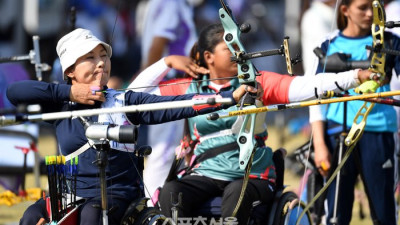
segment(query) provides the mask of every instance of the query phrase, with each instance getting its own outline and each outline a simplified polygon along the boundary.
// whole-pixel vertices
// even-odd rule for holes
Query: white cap
[[[86,54],[95,48],[97,45],[102,44],[110,58],[112,54],[112,50],[111,46],[101,41],[93,35],[91,31],[82,28],[78,28],[62,37],[57,44],[56,50],[60,60],[61,68],[62,66],[63,76],[64,80],[67,80],[67,76],[64,74],[66,69],[67,69],[74,64],[78,58]]]

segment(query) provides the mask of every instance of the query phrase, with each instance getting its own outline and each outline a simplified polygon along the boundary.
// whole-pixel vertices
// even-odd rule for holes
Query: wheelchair
[[[150,198],[145,197],[144,186],[142,183],[141,188],[141,195],[142,197],[132,202],[127,209],[121,221],[120,225],[153,225],[157,224],[160,225],[164,224],[167,219],[161,212],[160,210],[154,207],[148,207],[147,202]],[[142,146],[137,150],[136,154],[138,157],[138,169],[140,172],[140,177],[143,177],[144,163],[144,157],[150,154],[152,150],[150,146]]]
[[[295,225],[298,217],[302,212],[305,205],[299,201],[297,195],[293,192],[284,192],[284,188],[276,191],[273,202],[272,204],[269,204],[257,202],[253,203],[253,208],[252,213],[249,220],[249,225]],[[202,216],[209,218],[216,218],[220,217],[221,213],[221,205],[222,197],[216,197],[206,202],[198,212]],[[302,218],[298,224],[304,225],[312,224],[310,215],[307,212]]]
[[[160,210],[153,207],[148,207],[146,202],[150,199],[145,196],[144,191],[144,187],[143,182],[140,186],[140,195],[141,197],[135,200],[129,205],[124,214],[121,220],[120,225],[133,225],[168,224],[163,222],[168,219],[161,214]],[[48,224],[67,225],[77,225],[79,216],[78,213],[80,204],[74,204],[74,206],[67,208],[67,213],[59,220],[57,222],[53,221]],[[142,146],[136,150],[135,149],[135,154],[138,158],[138,171],[141,177],[143,177],[144,163],[144,157],[150,154],[152,150],[150,146]],[[47,208],[49,215],[51,214],[51,209]],[[49,204],[52,201],[48,198]],[[108,159],[102,158],[106,160]],[[105,169],[98,167],[101,169]]]
[[[290,191],[284,192],[285,187],[283,183],[284,177],[284,153],[280,150],[276,150],[273,155],[273,159],[276,169],[276,174],[277,174],[275,195],[272,202],[268,203],[254,202],[252,211],[248,225],[295,225],[299,216],[303,211],[305,204],[300,201],[295,193]],[[200,207],[196,214],[202,217],[211,218],[221,218],[221,207],[222,197],[216,197],[209,200]],[[310,215],[307,211],[298,224],[305,225],[312,224]]]

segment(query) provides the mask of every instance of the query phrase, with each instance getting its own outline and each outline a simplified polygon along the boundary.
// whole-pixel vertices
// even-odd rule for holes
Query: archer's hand
[[[175,55],[170,55],[165,58],[165,62],[168,67],[185,72],[185,73],[194,78],[198,78],[198,74],[208,74],[209,70],[203,67],[198,66],[190,57]]]
[[[378,82],[379,84],[379,78],[377,74],[367,69],[363,70],[359,70],[357,76],[360,82],[363,83],[367,81],[368,81],[372,80]]]
[[[44,218],[40,218],[36,225],[45,225],[47,222]]]
[[[358,77],[359,82],[360,80],[361,85],[355,89],[355,92],[360,94],[365,93],[374,93],[380,86],[382,84],[377,74],[369,70],[359,70],[357,75]]]
[[[260,100],[263,95],[264,91],[261,86],[260,83],[257,82],[257,87],[259,87],[260,88],[256,88],[248,85],[242,85],[237,89],[233,92],[233,97],[236,102],[240,102],[239,101],[243,95],[247,92],[254,93],[258,94],[257,95],[256,99],[259,100]]]
[[[314,160],[316,167],[318,171],[322,176],[327,177],[331,166],[330,161],[331,163],[331,155],[325,143],[319,143],[317,146],[314,142]]]
[[[77,103],[83,104],[94,105],[96,100],[97,101],[104,102],[105,100],[104,94],[95,90],[100,90],[101,89],[97,87],[93,87],[93,85],[89,84],[75,84],[71,86],[70,95],[70,100]]]

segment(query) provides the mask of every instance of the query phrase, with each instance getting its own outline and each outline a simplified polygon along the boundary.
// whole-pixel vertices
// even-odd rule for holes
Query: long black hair
[[[199,35],[198,42],[196,42],[192,48],[190,53],[190,57],[193,58],[198,65],[203,67],[208,68],[204,58],[204,53],[205,51],[214,52],[215,47],[222,41],[223,41],[223,37],[224,31],[223,26],[219,23],[215,24],[213,24],[206,27],[201,31]]]

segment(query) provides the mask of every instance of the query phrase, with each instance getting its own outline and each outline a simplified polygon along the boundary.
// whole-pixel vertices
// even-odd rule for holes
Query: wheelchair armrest
[[[137,150],[137,156],[140,157],[144,157],[150,155],[152,152],[152,148],[151,146],[143,145],[144,146],[140,146]]]
[[[282,189],[283,188],[284,174],[284,157],[285,157],[287,152],[285,149],[281,148],[274,151],[273,156],[272,158],[275,165],[276,175],[276,190]]]

